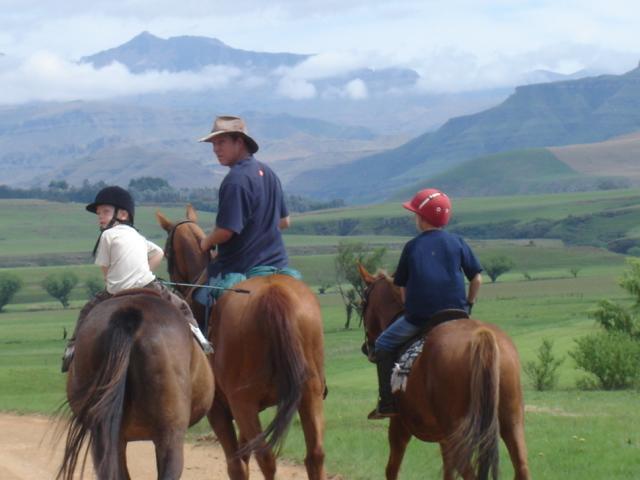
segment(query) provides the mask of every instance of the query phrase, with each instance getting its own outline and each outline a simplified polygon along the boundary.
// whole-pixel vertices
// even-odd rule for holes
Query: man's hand
[[[234,236],[234,232],[230,230],[218,227],[215,227],[213,231],[208,235],[202,239],[200,243],[200,247],[202,252],[206,252],[212,249],[218,245],[225,243],[230,240]]]

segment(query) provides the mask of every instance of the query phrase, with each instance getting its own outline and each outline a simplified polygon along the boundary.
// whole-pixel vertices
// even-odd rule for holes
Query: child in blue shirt
[[[449,198],[441,191],[434,189],[425,189],[417,193],[410,202],[403,203],[403,207],[415,213],[416,226],[420,234],[407,243],[402,252],[393,282],[401,288],[401,295],[405,305],[405,312],[378,337],[375,344],[375,351],[379,381],[379,400],[377,408],[369,415],[370,419],[386,418],[396,414],[390,383],[390,378],[397,348],[426,327],[435,313],[448,309],[456,309],[470,311],[482,282],[481,266],[468,244],[460,236],[441,230],[450,221],[451,205]],[[469,282],[469,291],[465,291],[465,276]]]

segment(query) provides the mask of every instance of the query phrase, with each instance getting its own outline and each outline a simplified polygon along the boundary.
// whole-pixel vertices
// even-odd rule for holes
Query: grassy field
[[[525,362],[533,359],[543,337],[554,341],[554,355],[566,358],[559,370],[559,385],[554,391],[541,393],[533,390],[525,376],[526,429],[532,478],[572,480],[630,479],[640,477],[640,395],[635,391],[612,392],[580,391],[574,385],[583,375],[568,356],[576,338],[597,329],[588,313],[601,298],[624,300],[624,293],[616,282],[625,267],[625,257],[593,247],[569,247],[551,239],[470,241],[480,258],[499,253],[513,257],[516,266],[494,284],[484,284],[473,315],[501,326],[512,336]],[[71,269],[83,280],[99,274],[96,266],[84,265],[26,266],[0,269],[20,275],[26,285],[0,315],[0,411],[52,413],[64,401],[64,376],[59,373],[59,361],[64,347],[63,330],[72,330],[79,309],[86,297],[81,284],[73,291],[71,308],[64,310],[38,286],[45,274]],[[364,333],[356,326],[344,331],[344,309],[334,288],[320,298],[324,318],[327,380],[330,392],[325,404],[327,469],[348,479],[382,479],[387,456],[386,422],[368,422],[365,415],[374,406],[376,386],[374,368],[359,352]],[[55,215],[45,207],[35,216],[26,205],[22,216],[7,214],[7,209],[0,210],[1,246],[3,255],[30,258],[37,255],[91,250],[96,232],[91,218],[75,205],[66,205]],[[405,237],[384,237],[364,236],[356,238],[287,235],[288,247],[317,247],[317,253],[292,256],[292,265],[302,270],[308,283],[315,287],[335,278],[332,250],[340,241],[360,241],[374,245],[390,245],[384,266],[392,270]],[[412,440],[401,473],[401,479],[440,479],[440,460],[438,446]],[[304,443],[297,418],[287,440],[283,455],[301,463]],[[142,231],[162,245],[165,234],[153,223],[153,209],[142,207],[138,217]],[[50,224],[46,238],[38,238],[25,247],[12,229],[31,239],[41,227],[39,223]],[[502,478],[512,478],[512,472],[504,447],[501,451]],[[162,209],[175,219],[182,219],[183,209]],[[194,437],[210,430],[204,422],[192,429]],[[603,201],[619,201],[629,196],[610,194]],[[559,199],[548,198],[549,208],[561,209]],[[67,226],[78,237],[65,244]],[[577,196],[570,201],[590,203],[589,198]],[[336,212],[305,215],[299,221]],[[576,279],[568,270],[579,268]],[[79,221],[69,218],[77,209]],[[476,207],[468,203],[468,213]],[[10,245],[10,255],[3,249]],[[487,207],[495,204],[488,198]]]
[[[575,381],[583,375],[567,358],[560,369],[560,381],[556,391],[545,393],[534,392],[525,377],[526,420],[529,457],[534,478],[557,479],[629,479],[640,470],[640,413],[637,408],[638,392],[582,392],[575,389]],[[615,283],[622,270],[622,265],[598,266],[599,261],[591,255],[594,263],[575,279],[541,263],[538,270],[531,270],[534,276],[551,273],[550,278],[527,281],[518,277],[483,286],[480,299],[474,312],[477,317],[498,324],[513,337],[524,361],[532,360],[542,338],[553,339],[555,355],[566,357],[576,337],[594,330],[594,324],[587,314],[599,298],[623,299],[623,292]],[[382,478],[387,452],[385,422],[368,422],[365,417],[375,401],[375,369],[359,352],[363,332],[356,326],[349,330],[343,330],[344,312],[337,294],[320,295],[325,325],[326,365],[330,394],[326,402],[326,432],[327,466],[331,472],[338,472],[350,479]],[[0,397],[0,411],[51,413],[64,399],[64,376],[58,373],[59,360],[64,344],[61,332],[72,329],[78,306],[64,311],[42,295],[31,303],[10,305],[7,312],[0,315],[0,383],[3,387]],[[401,479],[439,479],[440,460],[437,446],[413,440],[408,451]],[[301,462],[303,440],[297,418],[282,453],[287,457]],[[511,477],[511,468],[504,448],[501,454],[504,479]],[[193,429],[193,436],[208,431],[208,425],[201,423]]]

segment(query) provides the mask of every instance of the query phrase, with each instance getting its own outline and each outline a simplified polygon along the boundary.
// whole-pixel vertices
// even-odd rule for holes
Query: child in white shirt
[[[87,211],[97,214],[101,232],[94,249],[95,263],[101,267],[105,281],[105,290],[100,292],[83,307],[79,315],[74,334],[69,341],[63,357],[62,372],[67,371],[73,357],[75,334],[91,310],[99,303],[124,290],[135,288],[148,288],[158,291],[162,297],[178,307],[188,322],[194,335],[206,353],[214,351],[202,333],[187,303],[157,280],[152,271],[159,266],[164,256],[163,250],[140,234],[133,226],[135,204],[129,192],[119,186],[111,186],[103,189],[97,194],[95,201],[86,207]]]

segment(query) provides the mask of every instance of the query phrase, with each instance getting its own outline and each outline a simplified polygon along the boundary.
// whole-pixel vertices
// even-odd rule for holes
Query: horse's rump
[[[281,274],[265,277],[255,277],[240,283],[236,287],[252,291],[249,296],[229,292],[223,296],[216,306],[217,319],[212,338],[216,344],[215,363],[222,389],[228,396],[235,388],[245,388],[247,396],[251,392],[261,409],[276,404],[277,414],[261,435],[248,445],[247,450],[255,449],[264,440],[269,447],[278,449],[300,402],[305,382],[312,376],[324,375],[317,368],[322,365],[322,332],[317,301],[306,285],[298,280]],[[309,362],[305,355],[305,351],[309,356]]]
[[[190,331],[179,310],[154,292],[145,290],[139,293],[112,297],[96,305],[88,314],[77,333],[74,359],[67,380],[67,398],[72,411],[63,461],[58,478],[71,479],[85,440],[89,441],[98,478],[127,478],[121,459],[121,442],[162,438],[162,429],[185,430],[192,415],[192,403],[199,402],[206,406],[199,408],[199,419],[209,409],[213,395],[213,380],[210,368],[204,354],[194,349]],[[202,364],[194,381],[198,381],[211,392],[203,392],[200,386],[192,386],[192,370]],[[192,360],[194,352],[201,354],[200,362]]]

